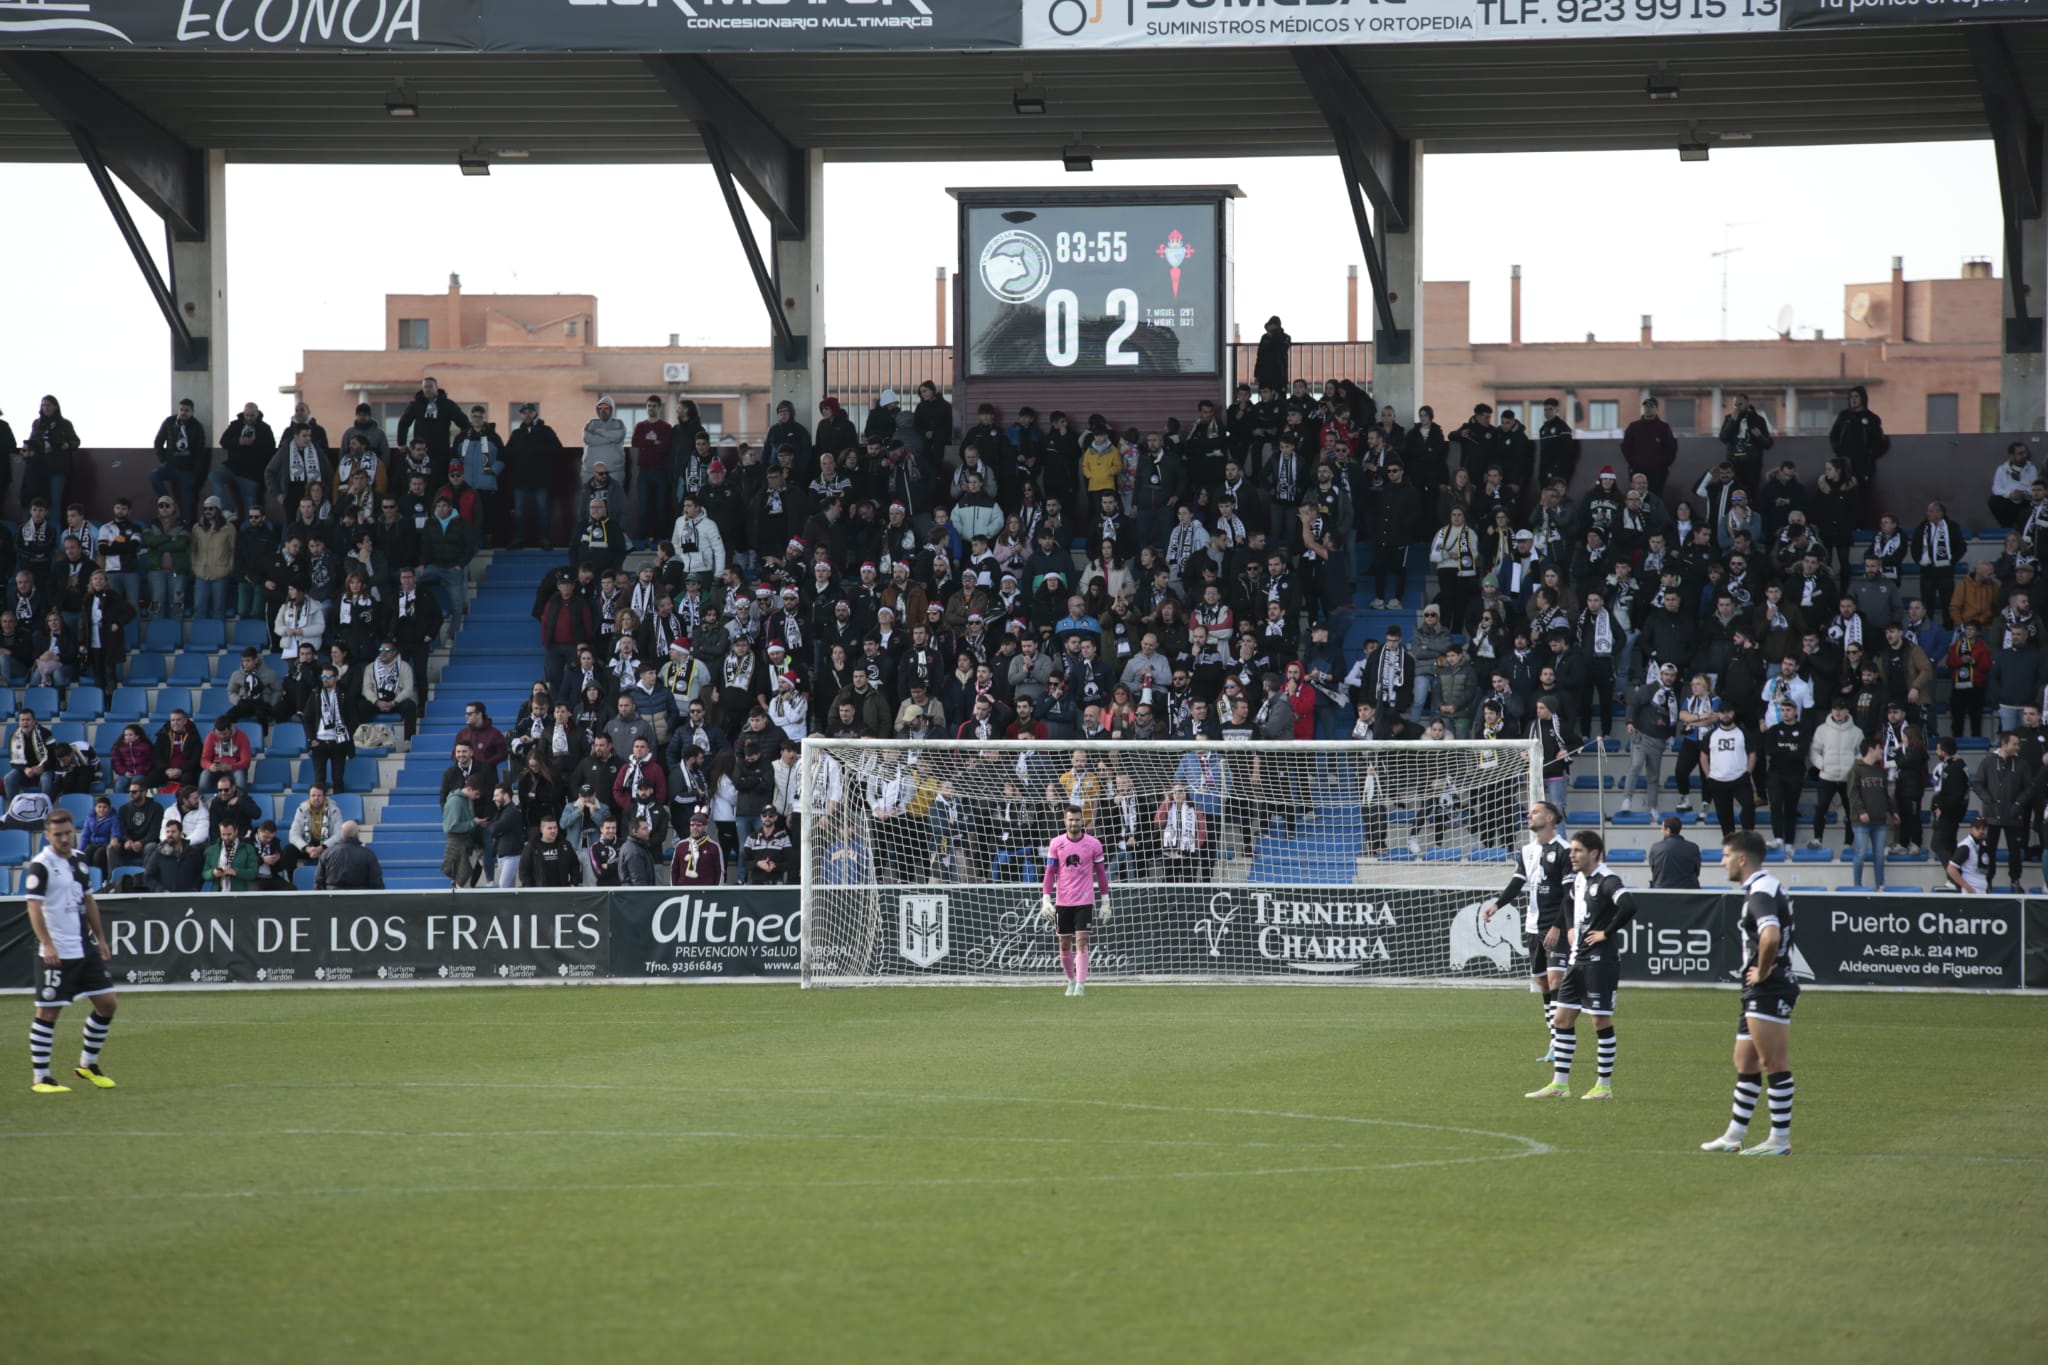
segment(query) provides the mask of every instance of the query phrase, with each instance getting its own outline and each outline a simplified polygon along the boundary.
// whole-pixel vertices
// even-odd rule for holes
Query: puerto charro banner
[[[1018,0],[0,0],[0,48],[211,51],[315,51],[319,50],[675,53],[1016,48],[1021,24]]]

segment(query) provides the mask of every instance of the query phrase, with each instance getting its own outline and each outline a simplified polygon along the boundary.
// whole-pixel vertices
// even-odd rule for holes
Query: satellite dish
[[[1774,330],[1781,336],[1789,335],[1795,323],[1795,311],[1792,305],[1788,304],[1781,307],[1776,316],[1775,326]]]
[[[1863,323],[1868,316],[1873,301],[1868,290],[1856,292],[1850,301],[1847,314],[1854,322]]]

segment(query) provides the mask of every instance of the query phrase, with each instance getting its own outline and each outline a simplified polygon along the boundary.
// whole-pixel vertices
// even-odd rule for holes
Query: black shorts
[[[1796,982],[1774,980],[1755,986],[1745,986],[1742,995],[1742,1012],[1738,1022],[1737,1038],[1749,1038],[1749,1020],[1752,1015],[1788,1025],[1801,990]]]
[[[1525,934],[1525,947],[1529,962],[1530,975],[1540,978],[1552,972],[1562,972],[1566,970],[1569,950],[1560,931],[1558,950],[1546,950],[1542,943],[1549,930],[1545,929]]]
[[[1091,929],[1093,917],[1093,906],[1070,907],[1061,906],[1056,909],[1057,921],[1057,932],[1061,935],[1069,935],[1082,932],[1087,932]]]
[[[53,1008],[69,1005],[79,998],[113,993],[114,984],[103,960],[97,951],[89,947],[83,958],[63,959],[55,967],[37,960],[36,1007]]]
[[[1557,993],[1556,1002],[1557,1006],[1600,1016],[1613,1015],[1619,979],[1619,959],[1610,955],[1595,959],[1583,959],[1569,966]]]

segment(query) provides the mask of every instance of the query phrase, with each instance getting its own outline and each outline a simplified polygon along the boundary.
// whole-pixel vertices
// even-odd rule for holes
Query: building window
[[[2001,427],[2000,405],[2000,395],[1996,393],[1980,394],[1979,431],[1985,433],[1997,432]]]
[[[1926,417],[1925,430],[1929,433],[1957,433],[1959,417],[1957,394],[1928,394],[1926,400]]]
[[[1838,409],[1838,401],[1833,395],[1811,395],[1801,394],[1798,399],[1798,429],[1800,433],[1813,434],[1824,434],[1830,431],[1835,414]],[[1847,406],[1844,399],[1840,406]]]
[[[725,434],[725,407],[723,403],[692,400],[696,402],[699,420],[715,445]]]
[[[397,441],[398,424],[409,405],[409,400],[401,402],[373,401],[371,405],[374,417],[385,433],[388,441],[395,445]]]
[[[573,338],[577,336],[578,332],[578,324],[572,320],[564,324],[564,333],[566,337]]]
[[[1587,403],[1587,429],[1594,431],[1606,431],[1620,429],[1620,406],[1617,400],[1592,400]]]
[[[501,430],[501,435],[517,427],[522,419],[521,408],[530,401],[536,405],[536,418],[542,417],[538,400],[525,399],[512,402],[507,405],[505,427]]]
[[[424,350],[429,348],[429,321],[425,319],[409,319],[401,318],[398,323],[398,349],[403,350]]]
[[[1665,421],[1677,434],[1696,431],[1697,413],[1697,400],[1693,398],[1670,398],[1660,401]]]

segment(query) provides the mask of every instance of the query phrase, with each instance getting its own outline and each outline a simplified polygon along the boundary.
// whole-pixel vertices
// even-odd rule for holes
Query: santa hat
[[[776,680],[778,687],[786,686],[793,689],[797,685],[798,677],[794,671],[786,671],[776,676]]]
[[[771,640],[767,647],[770,652],[781,651],[786,651],[786,647],[782,641],[778,640]]]
[[[814,562],[813,568],[815,574],[825,574],[829,575],[831,568],[830,563],[822,558]]]
[[[791,537],[788,542],[787,548],[801,553],[806,548],[804,540],[800,537]]]
[[[908,510],[906,505],[899,501],[892,501],[889,507],[890,511],[903,511],[907,513]]]
[[[860,566],[860,571],[864,573],[877,571],[877,566],[875,562],[871,561],[864,561]]]
[[[681,652],[686,653],[690,651],[692,647],[691,640],[687,637],[675,637],[669,646],[670,652]]]
[[[773,590],[765,584],[756,586],[754,594],[757,599],[765,599],[773,597]]]
[[[784,586],[781,590],[781,595],[785,598],[793,598],[800,597],[800,591],[794,584]]]
[[[1617,477],[1616,472],[1613,467],[1610,465],[1602,467],[1597,477],[1600,479],[1613,479]]]

